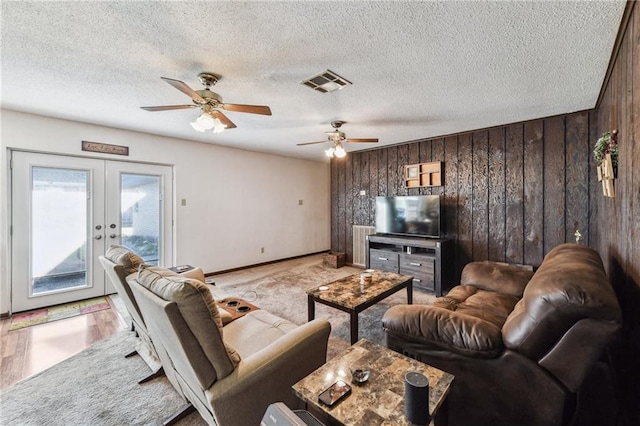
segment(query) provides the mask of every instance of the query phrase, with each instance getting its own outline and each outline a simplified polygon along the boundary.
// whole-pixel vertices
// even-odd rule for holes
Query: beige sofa
[[[211,293],[200,280],[185,278],[165,269],[142,265],[137,274],[130,275],[127,280],[144,317],[152,339],[159,348],[158,352],[168,377],[172,375],[172,383],[198,411],[209,425],[258,425],[268,405],[281,400],[293,409],[298,403],[291,389],[292,385],[325,363],[330,324],[326,321],[318,319],[299,326],[262,310],[254,311],[224,326]]]

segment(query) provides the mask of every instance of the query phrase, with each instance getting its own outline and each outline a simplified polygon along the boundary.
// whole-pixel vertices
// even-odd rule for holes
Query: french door
[[[115,291],[108,281],[98,258],[112,244],[125,244],[150,264],[169,265],[172,259],[172,167],[166,166],[23,152],[12,152],[12,283],[12,313],[109,294]]]

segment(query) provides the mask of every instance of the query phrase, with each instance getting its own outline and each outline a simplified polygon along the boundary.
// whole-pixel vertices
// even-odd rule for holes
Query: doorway
[[[112,243],[125,245],[141,256],[147,264],[171,265],[173,252],[172,168],[168,166],[14,151],[12,155],[12,231],[11,264],[12,313],[109,294],[114,292],[98,259]]]

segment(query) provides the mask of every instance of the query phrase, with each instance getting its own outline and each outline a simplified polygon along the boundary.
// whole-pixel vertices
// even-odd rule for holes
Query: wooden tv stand
[[[403,236],[387,234],[373,234],[366,237],[366,267],[406,275],[414,276],[413,287],[434,292],[437,297],[442,296],[444,291],[451,287],[452,273],[451,267],[453,250],[451,240],[421,237]],[[443,268],[443,258],[447,261]]]

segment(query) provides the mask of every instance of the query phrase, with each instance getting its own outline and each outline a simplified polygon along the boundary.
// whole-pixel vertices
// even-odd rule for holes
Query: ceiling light
[[[216,117],[215,119],[214,117],[214,122],[213,133],[219,133],[225,130],[226,128],[226,126]]]
[[[301,83],[317,91],[324,93],[332,92],[353,84],[349,81],[328,69],[314,76],[302,81]]]
[[[193,121],[195,122],[191,122],[190,124],[196,131],[201,132],[205,132],[205,129],[201,127],[197,121]]]
[[[325,153],[328,157],[333,158],[333,157],[342,158],[346,156],[346,152],[341,142],[339,141],[334,141],[333,145],[325,151]]]
[[[212,129],[213,133],[219,133],[223,131],[226,127],[218,118],[213,116],[207,112],[203,112],[195,121],[190,123],[193,128],[197,131],[202,132]]]

